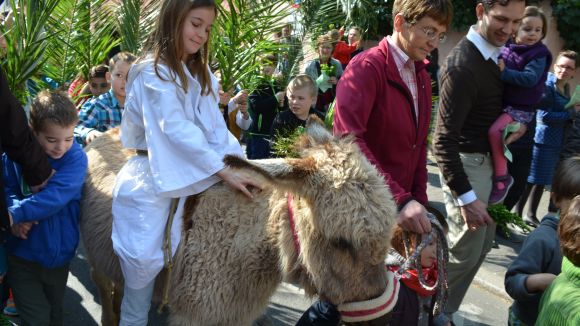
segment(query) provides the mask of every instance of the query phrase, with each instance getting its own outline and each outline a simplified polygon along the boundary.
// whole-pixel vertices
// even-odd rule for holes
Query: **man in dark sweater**
[[[49,164],[47,156],[37,141],[29,127],[25,113],[22,107],[18,101],[12,94],[8,86],[8,83],[4,76],[4,72],[0,68],[0,156],[4,151],[11,160],[20,164],[26,181],[29,185],[33,185],[32,190],[39,190],[39,186],[45,182],[50,176],[52,172],[52,168]],[[4,182],[3,177],[0,177],[0,227],[3,229],[8,229],[10,225],[10,221],[5,201]],[[3,169],[0,161],[0,172]]]
[[[441,71],[439,112],[434,138],[434,153],[440,169],[448,218],[449,230],[448,236],[450,255],[448,267],[449,299],[445,312],[447,317],[451,317],[458,309],[478,269],[491,247],[495,232],[495,225],[487,212],[487,202],[491,191],[493,170],[487,134],[488,129],[501,113],[503,88],[497,61],[502,46],[507,42],[508,38],[516,32],[524,12],[525,4],[524,0],[479,0],[476,8],[477,24],[471,27],[466,37],[461,40],[450,53]]]

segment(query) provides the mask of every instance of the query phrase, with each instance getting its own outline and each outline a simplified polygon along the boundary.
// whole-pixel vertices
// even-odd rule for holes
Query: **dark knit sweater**
[[[490,59],[486,61],[474,44],[464,37],[452,50],[448,56],[441,70],[440,85],[440,97],[437,122],[434,136],[433,151],[446,182],[455,197],[464,194],[472,189],[462,165],[459,152],[473,153],[488,153],[490,149],[487,135],[489,128],[502,112],[503,84],[500,79],[500,71],[496,63]]]

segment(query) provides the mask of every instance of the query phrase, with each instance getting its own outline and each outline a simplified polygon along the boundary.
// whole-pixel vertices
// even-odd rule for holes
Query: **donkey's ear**
[[[296,144],[296,149],[300,152],[307,150],[318,145],[324,145],[330,143],[334,138],[330,131],[326,129],[323,122],[316,115],[312,114],[308,118],[305,129],[305,133],[299,138]]]
[[[304,193],[304,189],[305,179],[313,175],[317,172],[316,161],[312,157],[293,159],[269,159],[250,161],[244,159],[237,156],[227,155],[224,159],[224,163],[231,168],[245,171],[254,175],[258,175],[266,180],[275,187],[281,187],[287,190],[299,193]]]

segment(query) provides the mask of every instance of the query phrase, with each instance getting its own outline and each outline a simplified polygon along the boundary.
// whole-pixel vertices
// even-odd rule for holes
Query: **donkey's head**
[[[384,181],[375,168],[367,160],[351,138],[335,139],[318,121],[310,123],[296,145],[301,158],[280,160],[267,160],[248,162],[232,157],[225,158],[231,167],[250,168],[268,178],[272,186],[279,194],[288,193],[291,198],[280,213],[286,217],[280,222],[284,227],[280,233],[281,263],[286,276],[299,280],[309,294],[317,293],[323,298],[336,304],[365,300],[379,296],[385,289],[387,283],[384,264],[384,259],[390,243],[390,229],[396,215],[396,206]],[[293,223],[289,222],[288,215],[293,215]],[[295,224],[295,231],[291,232],[291,224]]]

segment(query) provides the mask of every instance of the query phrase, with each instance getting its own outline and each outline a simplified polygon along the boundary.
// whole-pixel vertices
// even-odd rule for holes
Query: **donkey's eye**
[[[331,244],[331,245],[341,250],[352,250],[353,248],[352,244],[347,240],[343,238],[335,238],[330,240]]]

